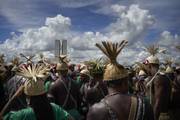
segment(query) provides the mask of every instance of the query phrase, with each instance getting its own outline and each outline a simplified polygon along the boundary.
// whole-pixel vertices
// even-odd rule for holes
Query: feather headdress
[[[21,64],[20,59],[19,57],[14,57],[11,61],[11,63],[15,66],[17,66]]]
[[[124,47],[125,47],[128,42],[125,40],[124,40],[121,42],[114,43],[110,42],[102,41],[102,44],[98,44],[97,42],[96,47],[97,47],[108,57],[109,61],[109,63],[106,67],[104,75],[104,79],[105,81],[118,80],[122,78],[123,78],[127,77],[128,73],[126,69],[116,61],[117,57]]]
[[[0,63],[3,64],[4,64],[5,61],[4,58],[5,57],[4,54],[0,54]]]
[[[142,63],[138,62],[136,62],[135,65],[138,65],[134,68],[136,72],[139,72],[141,70],[146,71],[146,65]]]
[[[13,69],[12,67],[11,71],[15,71],[19,68],[17,67],[23,62],[21,62],[19,57],[15,56],[17,57],[14,57],[11,61],[12,66],[13,64]]]
[[[156,55],[158,52],[159,54],[159,46],[155,45],[151,45],[147,47],[146,48],[147,52],[150,52],[148,53],[152,56],[150,56],[146,59],[148,63],[155,64],[159,64],[159,60]]]
[[[35,95],[39,95],[45,93],[44,82],[44,81],[47,77],[49,74],[49,68],[47,66],[40,64],[32,64],[28,66],[25,66],[23,65],[17,70],[16,74],[25,77],[23,78],[27,78],[27,82],[26,80],[25,85],[24,91],[26,95],[34,96]]]
[[[42,78],[42,79],[47,77],[49,72],[49,68],[47,66],[40,64],[31,64],[33,65],[25,66],[23,65],[20,67],[19,68],[16,73],[16,74],[24,77],[28,79],[33,80],[36,82],[37,80],[37,78]]]
[[[149,52],[149,54],[155,56],[159,51],[159,46],[157,45],[152,44],[154,45],[150,45],[146,47],[147,52]]]
[[[90,73],[92,76],[99,75],[103,75],[104,71],[104,65],[102,61],[102,58],[98,59],[92,60],[86,62],[87,65],[89,69]]]
[[[169,57],[165,58],[166,71],[164,72],[169,73],[173,73],[174,71],[171,65],[172,65],[173,61],[173,59]]]
[[[167,65],[171,66],[173,62],[173,59],[169,57],[166,57],[165,60],[165,65]]]

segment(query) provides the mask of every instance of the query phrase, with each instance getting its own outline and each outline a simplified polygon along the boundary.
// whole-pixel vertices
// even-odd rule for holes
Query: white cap
[[[84,69],[80,71],[80,74],[82,74],[86,75],[90,77],[90,73],[89,70],[85,69]]]
[[[173,71],[172,67],[168,66],[166,69],[165,73],[173,73]]]
[[[87,68],[87,66],[85,64],[81,64],[80,66],[80,70],[88,69]]]
[[[148,63],[157,64],[159,64],[159,59],[155,56],[152,55],[150,56],[146,59]]]
[[[142,70],[139,71],[139,76],[142,75],[146,75],[146,73]]]

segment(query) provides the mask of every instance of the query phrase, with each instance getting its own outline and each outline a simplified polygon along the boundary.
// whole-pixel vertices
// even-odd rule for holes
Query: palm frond
[[[157,54],[159,51],[159,46],[157,45],[150,45],[146,47],[147,52],[149,52],[149,54],[153,55],[153,56]]]
[[[135,68],[135,71],[140,71],[141,70],[146,71],[146,67],[143,63],[137,62],[134,63],[138,66]]]
[[[167,54],[167,50],[165,49],[159,49],[159,53]]]
[[[18,65],[16,66],[20,65],[21,61],[20,63],[20,58],[16,56],[17,57],[14,57],[11,61],[11,63],[14,65]]]
[[[173,62],[173,59],[169,57],[166,57],[165,60],[165,65],[170,65],[171,66]]]
[[[19,68],[16,73],[16,74],[24,77],[28,79],[29,80],[34,80],[36,82],[37,79],[35,78],[42,78],[42,79],[47,77],[49,72],[49,68],[47,66],[40,64],[34,64],[27,66],[23,66],[19,67]]]
[[[122,50],[128,42],[125,40],[122,41],[117,43],[113,43],[109,41],[102,41],[102,43],[100,44],[96,43],[96,47],[98,47],[109,59],[111,63],[117,63],[116,59],[118,55]]]
[[[95,75],[99,74],[103,74],[104,70],[104,65],[102,61],[102,58],[97,59],[88,61],[85,62],[86,66],[87,65],[91,75],[94,75],[97,74]]]
[[[6,61],[4,59],[5,55],[4,54],[0,54],[0,63],[4,63]]]

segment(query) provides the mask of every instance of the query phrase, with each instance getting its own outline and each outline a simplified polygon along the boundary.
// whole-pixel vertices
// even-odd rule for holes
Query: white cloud
[[[120,15],[127,10],[127,6],[119,5],[120,4],[116,4],[110,5],[112,4],[108,4],[104,6],[103,6],[100,8],[96,10],[93,10],[94,13],[105,14],[105,15],[114,16]]]
[[[1,0],[0,3],[0,15],[1,15],[6,18],[9,23],[11,24],[11,27],[15,27],[17,29],[22,29],[32,27],[36,27],[41,24],[42,20],[42,11],[39,11],[38,8],[38,4],[35,4],[37,3],[31,1],[17,0]]]
[[[8,54],[18,53],[22,52],[29,53],[27,52],[33,53],[39,51],[52,51],[54,47],[54,40],[57,39],[66,39],[70,36],[69,32],[69,28],[71,24],[71,22],[69,18],[61,16],[62,15],[57,15],[56,17],[52,18],[47,18],[45,23],[46,25],[36,29],[28,29],[25,31],[19,36],[12,34],[13,35],[11,39],[8,39],[2,44],[0,46],[1,51],[5,52]]]
[[[114,5],[113,8],[114,11],[118,13],[119,13],[117,17],[118,17],[115,23],[110,24],[106,29],[109,31],[108,34],[112,40],[126,39],[130,41],[130,44],[140,40],[139,38],[144,35],[144,34],[154,23],[154,19],[152,15],[150,15],[148,10],[141,9],[138,5],[131,5],[126,11],[126,8],[119,5]]]
[[[159,43],[161,46],[165,46],[174,47],[176,45],[180,44],[180,36],[176,35],[178,34],[173,35],[168,31],[163,31],[160,36]]]
[[[148,56],[146,52],[142,51],[142,45],[144,35],[149,28],[153,25],[155,21],[154,17],[150,14],[148,10],[141,9],[138,5],[123,6],[116,4],[111,6],[109,10],[113,13],[116,18],[116,21],[112,23],[105,28],[106,32],[105,33],[95,32],[95,33],[90,31],[88,32],[79,33],[71,30],[71,20],[70,18],[59,15],[51,18],[49,17],[46,18],[45,25],[39,28],[30,29],[26,29],[21,35],[17,36],[16,34],[12,33],[12,38],[8,39],[2,44],[0,44],[0,50],[11,56],[14,54],[17,54],[21,52],[26,53],[38,53],[42,51],[44,52],[45,56],[49,56],[52,57],[54,48],[54,39],[67,39],[68,41],[69,54],[73,61],[79,62],[81,61],[99,57],[103,55],[100,50],[99,50],[94,46],[96,42],[99,42],[103,40],[108,40],[117,41],[125,39],[130,41],[128,48],[124,49],[118,60],[122,63],[125,61],[130,64],[136,61],[141,61]],[[171,36],[168,32],[165,32],[161,35],[168,40],[172,38],[178,39],[177,34],[175,37]]]
[[[172,35],[172,33],[168,31],[163,31],[160,36],[158,40],[158,44],[163,47],[167,50],[167,55],[162,56],[162,58],[164,58],[168,56],[174,57],[172,58],[175,60],[180,59],[179,52],[176,48],[177,45],[180,45],[180,36],[176,34],[174,35]]]

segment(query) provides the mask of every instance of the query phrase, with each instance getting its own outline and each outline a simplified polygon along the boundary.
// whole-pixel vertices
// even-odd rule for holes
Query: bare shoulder
[[[162,85],[168,82],[169,81],[165,74],[160,74],[156,76],[155,80],[155,84],[158,85]]]
[[[98,102],[100,103],[97,103],[90,107],[90,108],[87,115],[87,120],[95,120],[93,119],[102,120],[106,120],[106,117],[107,113],[105,112],[107,112],[103,103],[102,102]]]
[[[50,89],[54,89],[61,88],[62,84],[61,85],[61,80],[57,80],[53,82],[52,82],[50,86]]]

